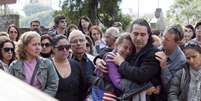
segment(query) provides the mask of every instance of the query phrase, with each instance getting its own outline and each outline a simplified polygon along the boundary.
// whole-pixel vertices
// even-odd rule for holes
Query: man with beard
[[[38,20],[32,20],[30,24],[30,29],[31,31],[35,31],[41,35],[40,26],[40,21]]]

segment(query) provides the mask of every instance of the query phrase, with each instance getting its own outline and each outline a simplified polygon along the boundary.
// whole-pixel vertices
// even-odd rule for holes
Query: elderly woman
[[[200,97],[201,91],[201,60],[201,48],[199,45],[190,43],[184,47],[184,52],[186,56],[187,60],[187,63],[183,65],[183,69],[177,71],[174,77],[171,82],[170,87],[168,91],[168,101],[201,101],[201,95]]]
[[[39,89],[44,92],[52,96],[55,96],[58,86],[58,77],[53,65],[51,61],[47,59],[40,57],[41,47],[41,38],[39,34],[37,32],[29,31],[30,32],[25,32],[20,38],[17,45],[16,50],[16,54],[17,60],[11,63],[9,70],[10,74],[22,80],[32,86]]]

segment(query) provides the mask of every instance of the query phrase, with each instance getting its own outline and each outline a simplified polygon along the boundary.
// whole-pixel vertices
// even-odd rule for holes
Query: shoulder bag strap
[[[39,67],[39,62],[37,58],[37,63],[33,72],[33,74],[31,78],[30,85],[33,85],[34,80]]]

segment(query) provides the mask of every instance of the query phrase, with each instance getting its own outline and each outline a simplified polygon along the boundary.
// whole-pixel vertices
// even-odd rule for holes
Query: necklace
[[[54,60],[56,59],[54,57],[53,60],[55,67],[57,70],[59,74],[62,78],[67,78],[71,73],[71,68],[68,60],[62,63],[58,63]]]

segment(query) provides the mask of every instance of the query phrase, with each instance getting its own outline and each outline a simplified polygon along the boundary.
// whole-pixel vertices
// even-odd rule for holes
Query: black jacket
[[[155,52],[156,52],[159,50],[156,48],[152,45],[146,45],[139,53],[135,54],[132,55],[128,57],[126,61],[123,62],[120,66],[119,71],[123,77],[124,78],[129,80],[135,83],[141,84],[146,86],[131,87],[132,91],[136,91],[132,93],[136,93],[141,91],[138,91],[141,90],[145,90],[142,88],[147,87],[146,84],[147,82],[147,85],[150,81],[153,85],[153,86],[160,85],[160,66],[159,61],[155,59]],[[136,89],[140,89],[138,90]]]

